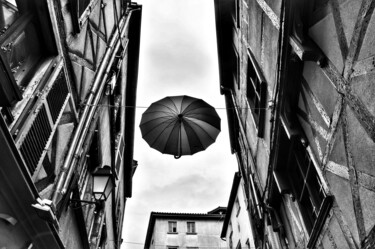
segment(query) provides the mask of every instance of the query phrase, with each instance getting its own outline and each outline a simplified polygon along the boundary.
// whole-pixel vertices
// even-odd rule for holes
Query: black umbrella
[[[143,113],[140,125],[142,136],[150,146],[164,154],[169,154],[174,155],[176,159],[184,155],[191,155],[204,150],[215,141],[220,131],[220,118],[214,108],[202,100],[187,96],[173,96],[164,98],[156,102],[152,103],[150,107]]]

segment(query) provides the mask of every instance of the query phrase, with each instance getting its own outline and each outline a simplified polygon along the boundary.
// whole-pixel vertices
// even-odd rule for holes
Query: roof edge
[[[234,204],[236,198],[239,185],[241,178],[239,171],[234,174],[233,182],[232,186],[228,203],[227,207],[227,211],[225,217],[221,234],[220,236],[221,238],[225,238],[226,236],[227,230]]]

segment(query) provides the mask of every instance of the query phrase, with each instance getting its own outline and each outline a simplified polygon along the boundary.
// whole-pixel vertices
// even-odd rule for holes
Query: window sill
[[[178,234],[178,232],[167,232],[167,234]]]
[[[197,235],[197,233],[193,232],[188,232],[185,234],[190,235]]]

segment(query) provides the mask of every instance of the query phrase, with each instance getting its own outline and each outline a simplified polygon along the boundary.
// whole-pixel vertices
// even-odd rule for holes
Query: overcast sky
[[[225,107],[224,97],[220,95],[213,0],[141,0],[136,2],[143,4],[141,43],[137,101],[136,121],[135,150],[134,159],[138,161],[138,168],[133,179],[133,197],[127,200],[123,236],[123,249],[143,249],[150,213],[151,211],[170,212],[205,213],[219,206],[226,206],[228,201],[234,173],[237,169],[236,157],[230,153],[229,137],[225,109],[219,109]],[[171,155],[164,155],[153,149],[142,139],[139,128],[139,124],[141,116],[147,106],[163,97],[177,95],[188,95],[205,100],[209,104],[216,108],[221,120],[222,131],[215,142],[204,151],[191,156],[184,156],[177,160]]]

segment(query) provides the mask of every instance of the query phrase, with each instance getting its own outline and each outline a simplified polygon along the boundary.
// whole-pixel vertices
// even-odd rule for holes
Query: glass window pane
[[[79,8],[79,16],[81,16],[87,7],[90,3],[90,0],[78,0]]]
[[[9,26],[11,26],[17,18],[19,15],[18,11],[17,6],[14,0],[10,1],[11,0],[5,1],[7,0],[1,0],[0,2],[1,6],[0,17],[0,35],[2,35]]]
[[[195,222],[187,222],[187,232],[190,233],[195,233]]]
[[[306,182],[308,191],[314,206],[315,206],[315,209],[319,210],[324,198],[323,188],[322,187],[318,178],[318,176],[315,169],[313,165],[312,165],[309,170],[308,178],[307,178]]]
[[[8,62],[17,84],[21,86],[21,90],[25,86],[27,78],[32,70],[37,64],[42,54],[40,48],[41,44],[37,34],[38,34],[33,22],[29,22],[24,30],[13,35],[2,44],[2,49]]]
[[[168,232],[172,233],[176,233],[177,231],[177,222],[173,221],[169,221],[168,224]]]

